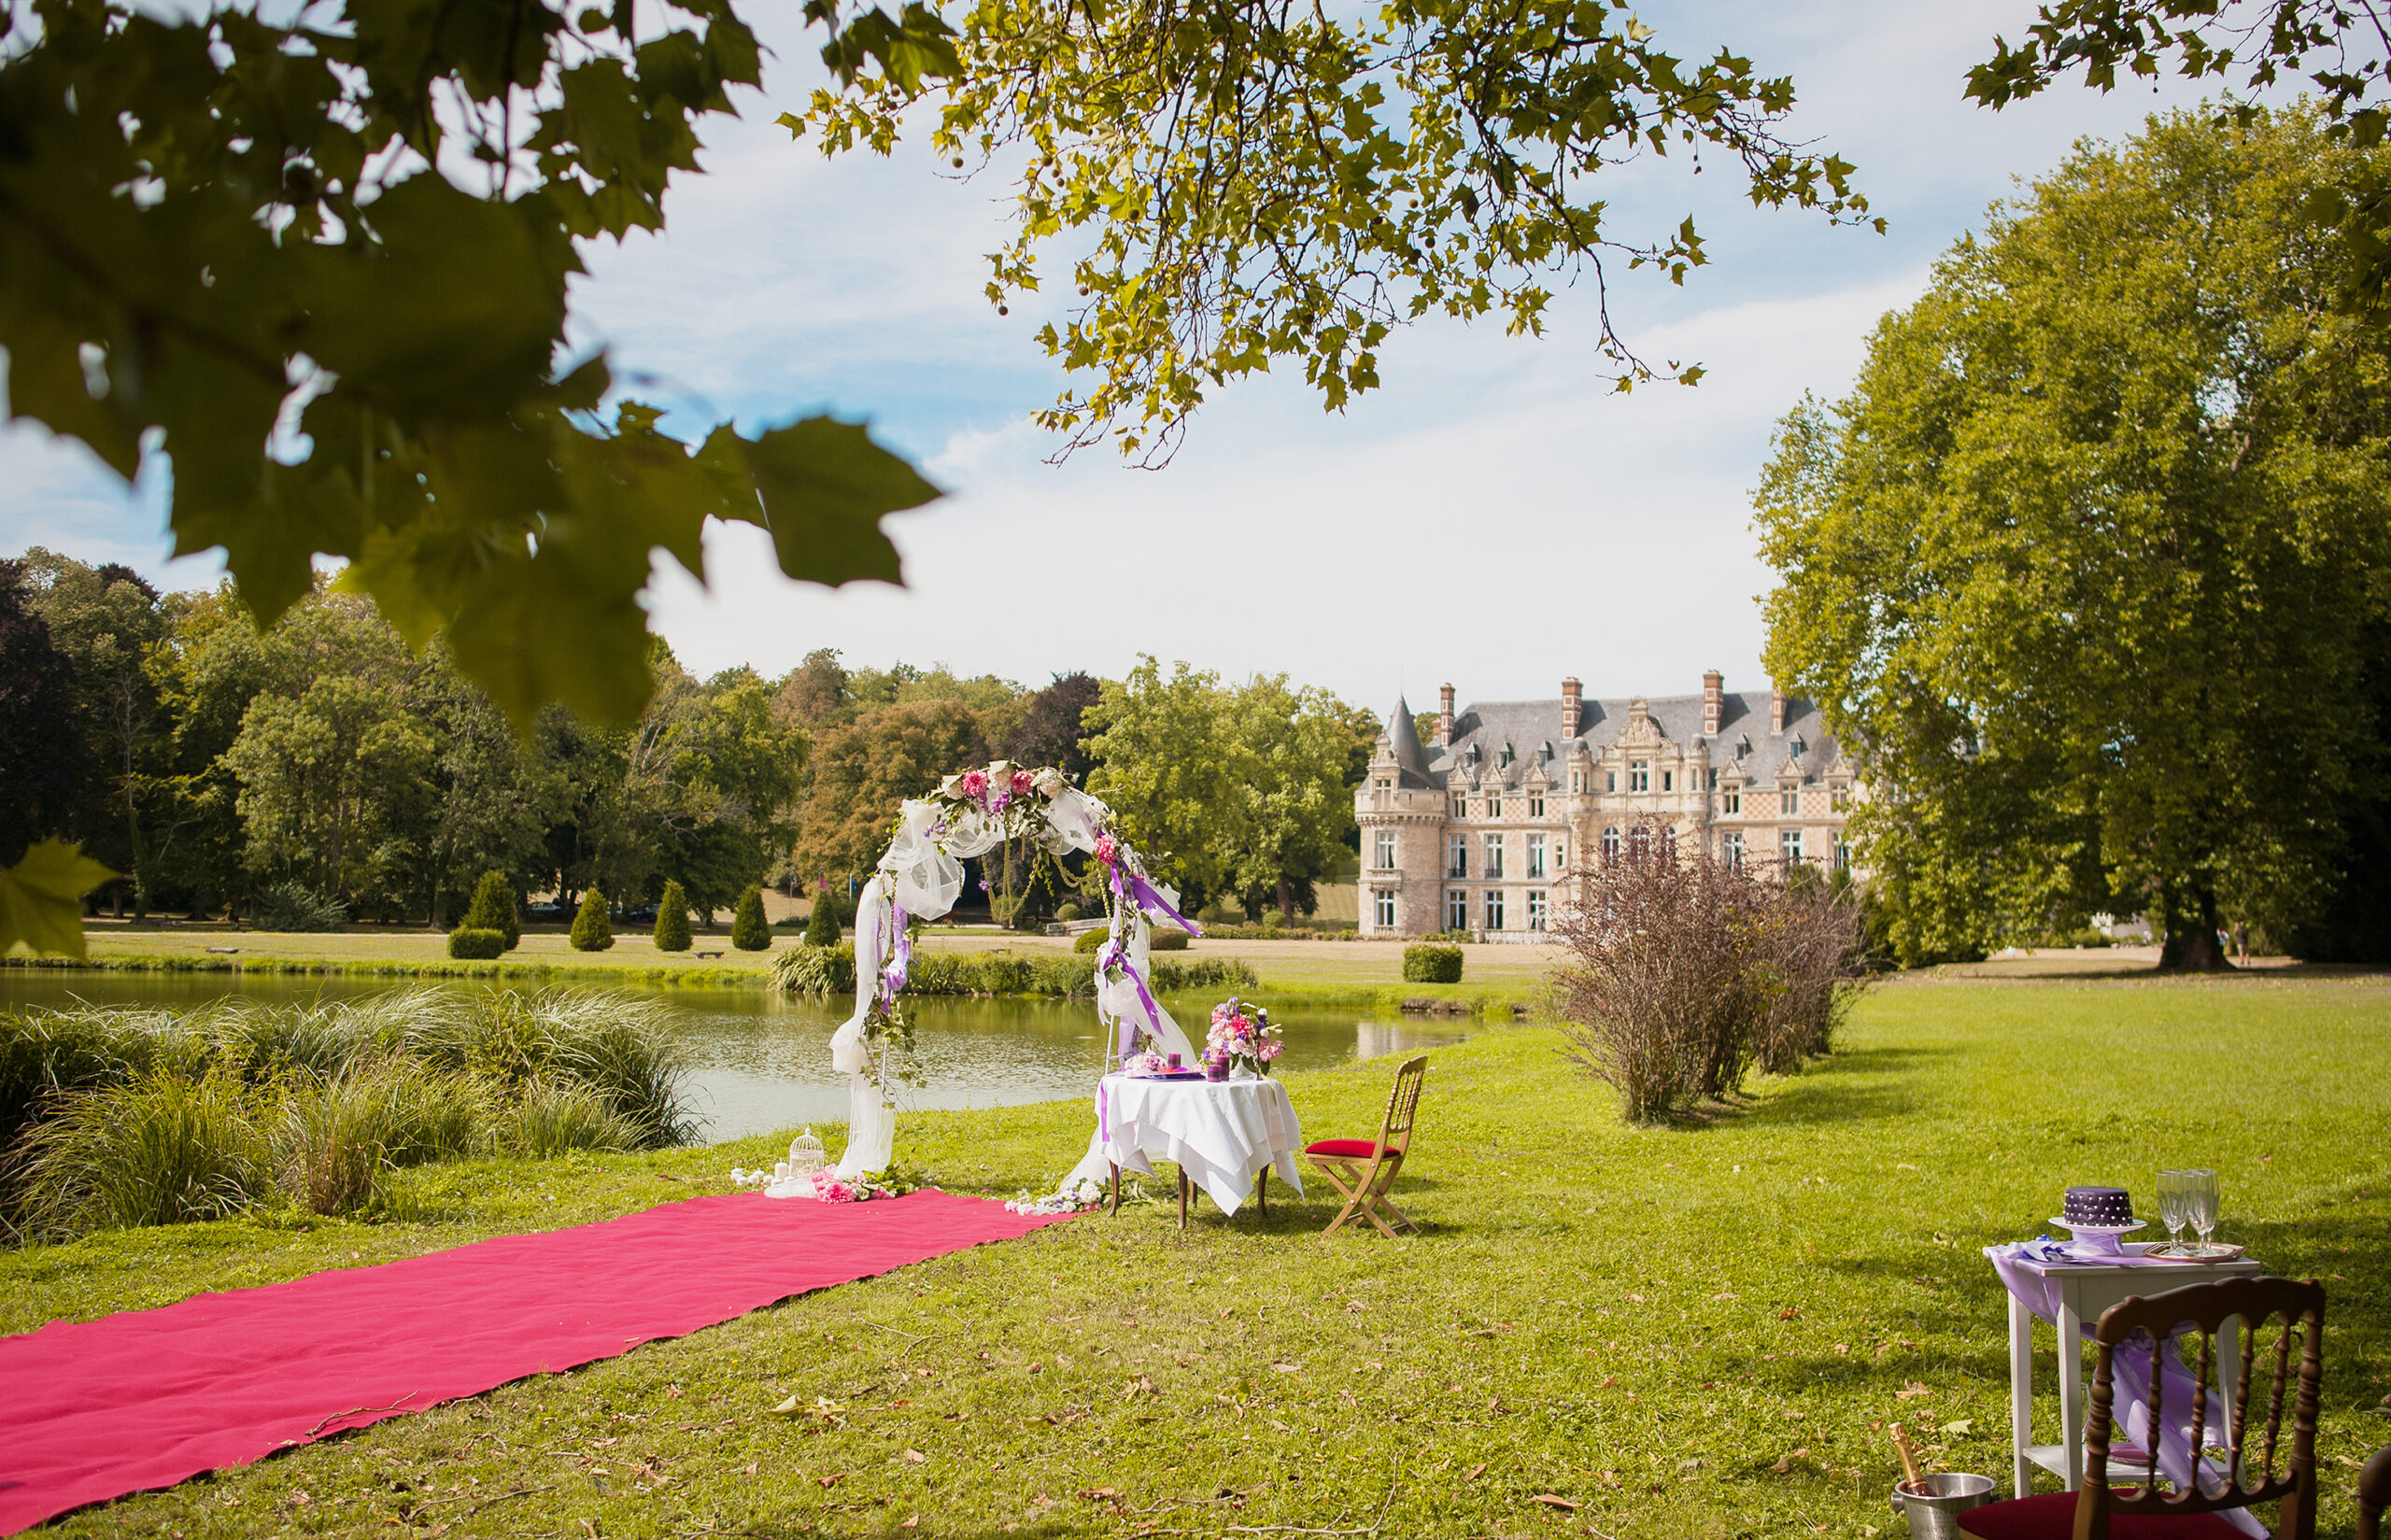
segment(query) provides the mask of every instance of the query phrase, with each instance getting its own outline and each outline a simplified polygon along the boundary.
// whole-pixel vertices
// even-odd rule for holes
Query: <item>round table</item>
[[[1299,1194],[1303,1190],[1295,1157],[1304,1146],[1300,1126],[1283,1083],[1268,1077],[1221,1080],[1141,1078],[1114,1073],[1099,1082],[1099,1135],[1111,1170],[1112,1210],[1119,1208],[1121,1173],[1125,1167],[1151,1177],[1153,1158],[1166,1159],[1177,1166],[1181,1227],[1185,1225],[1191,1191],[1200,1188],[1232,1216],[1251,1190],[1266,1217],[1267,1180],[1273,1167]]]

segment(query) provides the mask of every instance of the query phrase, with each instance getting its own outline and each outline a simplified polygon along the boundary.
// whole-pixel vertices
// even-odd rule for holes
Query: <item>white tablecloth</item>
[[[1257,1174],[1270,1166],[1299,1194],[1303,1190],[1295,1156],[1304,1145],[1298,1122],[1284,1086],[1275,1079],[1158,1081],[1114,1074],[1100,1082],[1099,1141],[1107,1160],[1124,1169],[1153,1176],[1151,1160],[1159,1158],[1175,1164],[1226,1213],[1233,1214],[1251,1195]]]

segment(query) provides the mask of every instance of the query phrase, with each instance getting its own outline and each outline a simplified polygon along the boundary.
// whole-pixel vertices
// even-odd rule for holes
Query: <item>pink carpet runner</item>
[[[709,1326],[797,1295],[990,1241],[1016,1238],[1054,1220],[1014,1215],[997,1203],[923,1190],[900,1199],[842,1205],[722,1194],[672,1203],[617,1220],[554,1232],[502,1237],[388,1264],[331,1271],[267,1287],[198,1296],[171,1306],[0,1338],[0,1533],[10,1533],[82,1505],[151,1489],[542,1373],[559,1372]]]

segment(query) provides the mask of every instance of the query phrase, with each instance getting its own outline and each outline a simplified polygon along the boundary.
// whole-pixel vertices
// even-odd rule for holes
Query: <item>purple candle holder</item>
[[[1227,1065],[1209,1062],[1204,1066],[1204,1076],[1208,1081],[1222,1081],[1227,1078]]]
[[[1170,1070],[1177,1071],[1182,1068],[1181,1055],[1174,1051],[1167,1055],[1167,1066]]]

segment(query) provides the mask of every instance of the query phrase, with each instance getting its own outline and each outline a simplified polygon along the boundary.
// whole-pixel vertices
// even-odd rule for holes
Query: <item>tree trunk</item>
[[[1295,904],[1291,883],[1282,874],[1278,882],[1277,890],[1278,904],[1283,924],[1292,927],[1295,921]]]
[[[2158,969],[2162,972],[2207,972],[2234,970],[2218,940],[2216,907],[2214,890],[2201,882],[2188,895],[2169,891],[2161,901],[2166,931]]]

